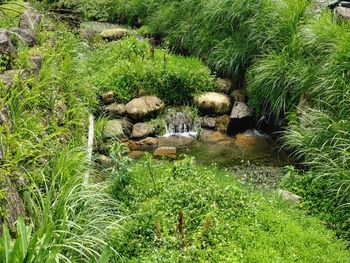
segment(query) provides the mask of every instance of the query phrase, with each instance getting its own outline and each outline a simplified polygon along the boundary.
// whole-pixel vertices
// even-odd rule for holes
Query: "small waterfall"
[[[165,119],[166,125],[166,133],[164,137],[178,136],[176,137],[187,137],[196,138],[198,134],[198,131],[200,127],[200,121],[198,117],[194,118],[191,118],[190,114],[189,114],[185,112],[177,112],[171,111],[166,115]]]

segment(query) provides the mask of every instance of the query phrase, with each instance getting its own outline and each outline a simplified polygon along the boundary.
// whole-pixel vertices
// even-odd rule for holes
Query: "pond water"
[[[199,163],[210,164],[216,164],[222,167],[235,167],[235,166],[247,163],[259,165],[279,167],[288,164],[288,159],[278,145],[267,135],[261,134],[256,131],[248,131],[242,134],[239,134],[234,137],[230,137],[222,133],[210,131],[204,131],[196,141],[190,137],[174,136],[163,138],[161,138],[160,146],[173,146],[177,148],[179,154],[184,154],[194,156]]]

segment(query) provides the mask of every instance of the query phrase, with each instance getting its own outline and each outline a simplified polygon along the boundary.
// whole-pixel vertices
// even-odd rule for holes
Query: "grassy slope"
[[[22,224],[18,224],[18,237],[11,241],[5,226],[5,234],[0,239],[0,262],[23,262],[25,257],[28,262],[54,262],[68,258],[74,262],[92,260],[99,257],[107,243],[106,233],[116,227],[120,218],[115,201],[106,191],[106,184],[92,184],[88,187],[82,185],[82,175],[88,165],[85,152],[85,142],[88,113],[95,100],[96,94],[75,76],[79,58],[85,48],[77,37],[62,24],[46,18],[37,33],[38,42],[35,48],[30,49],[18,44],[19,57],[12,64],[13,69],[31,68],[30,57],[39,54],[43,59],[41,72],[38,77],[31,76],[27,81],[19,77],[11,89],[0,85],[0,108],[8,108],[10,121],[0,125],[0,141],[7,149],[0,161],[0,174],[7,174],[17,186],[26,205],[29,226],[25,229]],[[15,20],[11,17],[6,16],[0,25],[15,26]],[[1,202],[7,197],[1,193]],[[0,211],[6,219],[6,211]]]
[[[190,157],[180,161],[160,163],[151,161],[147,158],[134,166],[132,172],[116,175],[114,192],[117,199],[128,214],[132,215],[131,220],[123,223],[123,231],[117,233],[113,244],[123,257],[125,262],[265,262],[348,262],[350,254],[345,248],[344,243],[336,239],[335,234],[326,229],[320,221],[306,215],[296,208],[292,208],[275,194],[262,193],[244,186],[240,183],[230,174],[214,167],[207,167],[197,166]],[[179,214],[180,210],[183,214],[183,225],[179,227]],[[184,228],[183,233],[178,229]]]
[[[329,219],[333,225],[337,225],[341,232],[348,237],[350,226],[349,217],[350,213],[349,160],[350,131],[348,122],[349,110],[349,23],[338,18],[325,9],[319,16],[312,13],[315,1],[295,0],[241,0],[175,1],[169,0],[159,1],[119,0],[115,1],[105,0],[94,6],[94,12],[86,8],[92,0],[77,1],[63,0],[54,2],[71,3],[90,19],[99,18],[113,21],[117,20],[135,25],[145,25],[141,32],[146,32],[163,37],[174,50],[197,55],[220,74],[241,80],[248,69],[247,86],[251,104],[258,113],[265,113],[278,116],[290,113],[288,117],[289,125],[285,136],[286,146],[292,150],[302,163],[313,171],[312,191],[306,191],[310,185],[305,185],[298,190],[307,199],[314,191],[324,193],[319,211],[330,213]],[[302,111],[296,109],[301,97],[307,100]],[[107,7],[101,12],[97,12],[104,3]]]

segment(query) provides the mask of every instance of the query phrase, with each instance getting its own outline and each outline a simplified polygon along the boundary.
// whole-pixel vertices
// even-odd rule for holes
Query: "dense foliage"
[[[86,126],[89,110],[94,103],[96,95],[75,78],[79,55],[84,48],[73,33],[69,32],[65,26],[48,19],[37,33],[38,45],[31,49],[24,46],[18,46],[18,57],[12,64],[12,69],[31,69],[30,57],[40,55],[43,59],[42,68],[38,77],[32,75],[27,79],[22,75],[16,77],[14,85],[9,88],[0,83],[0,108],[8,112],[8,119],[0,125],[1,159],[0,158],[1,187],[4,187],[4,177],[11,178],[20,193],[26,208],[26,228],[20,218],[17,224],[17,238],[11,241],[10,234],[14,236],[16,226],[3,226],[4,234],[0,242],[0,262],[35,262],[80,261],[97,259],[109,247],[107,234],[117,227],[121,217],[115,201],[108,192],[108,185],[92,183],[88,186],[82,184],[82,176],[89,165],[86,159],[84,138],[86,134]],[[6,189],[1,188],[1,205],[0,218],[7,218],[8,212],[5,208]],[[54,24],[56,31],[49,30]]]
[[[328,10],[317,11],[317,1],[295,0],[290,1],[282,0],[208,0],[156,1],[120,0],[111,2],[105,0],[101,2],[108,6],[107,12],[96,12],[101,8],[98,4],[94,13],[103,15],[93,17],[113,21],[119,21],[142,27],[139,31],[163,39],[173,50],[187,54],[199,55],[218,74],[236,79],[241,84],[247,84],[250,103],[257,113],[286,118],[288,123],[284,137],[286,146],[292,151],[300,162],[306,164],[306,168],[312,170],[313,180],[322,181],[326,190],[322,196],[332,209],[332,224],[341,225],[345,234],[350,229],[349,217],[350,189],[348,168],[349,130],[348,120],[349,112],[349,23]],[[55,2],[56,6],[71,4],[80,10],[88,18],[92,18],[85,7],[89,0],[76,2],[64,0]]]
[[[173,104],[184,104],[190,101],[195,93],[210,90],[214,87],[214,80],[208,68],[203,65],[198,59],[194,58],[177,56],[169,53],[165,50],[156,49],[149,44],[147,40],[140,41],[133,37],[124,40],[112,43],[102,45],[92,52],[85,63],[82,74],[91,76],[91,83],[99,94],[108,91],[115,91],[116,99],[122,102],[126,102],[139,95],[153,94],[158,96],[166,102]]]

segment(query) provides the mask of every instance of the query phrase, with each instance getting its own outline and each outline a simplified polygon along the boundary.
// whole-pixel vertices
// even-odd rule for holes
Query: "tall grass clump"
[[[65,25],[45,18],[42,28],[38,32],[38,45],[30,50],[24,47],[18,46],[19,55],[12,67],[29,70],[31,56],[40,54],[43,59],[39,76],[30,75],[25,79],[23,74],[16,77],[13,86],[9,88],[1,84],[0,108],[8,113],[8,119],[0,125],[0,138],[1,146],[0,173],[8,176],[18,190],[26,208],[25,220],[19,219],[17,223],[17,237],[13,232],[13,226],[4,226],[4,235],[0,243],[0,260],[6,262],[61,262],[108,262],[109,255],[116,252],[109,246],[109,234],[117,229],[121,214],[118,210],[118,205],[110,194],[110,187],[108,183],[98,184],[91,182],[87,185],[82,183],[83,172],[87,169],[93,169],[92,165],[86,161],[86,140],[89,111],[95,105],[96,95],[93,89],[78,77],[78,66],[85,53],[86,48],[73,33],[69,32]],[[7,212],[1,209],[1,218],[7,218]],[[14,239],[9,239],[9,227]],[[55,26],[56,31],[48,30]],[[1,198],[7,198],[2,193]]]
[[[295,155],[300,162],[304,163],[309,170],[308,177],[314,180],[304,180],[317,186],[319,191],[323,192],[321,202],[316,201],[319,205],[319,211],[324,212],[328,209],[329,220],[347,239],[350,227],[349,216],[350,185],[348,169],[349,127],[348,119],[349,113],[349,96],[350,84],[349,63],[350,37],[348,28],[349,23],[336,17],[329,11],[325,10],[320,16],[310,18],[302,25],[293,42],[286,48],[280,52],[271,51],[256,62],[249,71],[248,86],[248,92],[251,98],[251,103],[257,111],[271,113],[277,115],[288,112],[289,126],[284,134],[285,144]],[[303,195],[310,196],[309,200],[315,201],[307,192],[316,190],[304,185]],[[314,204],[310,204],[313,210],[316,210]]]

